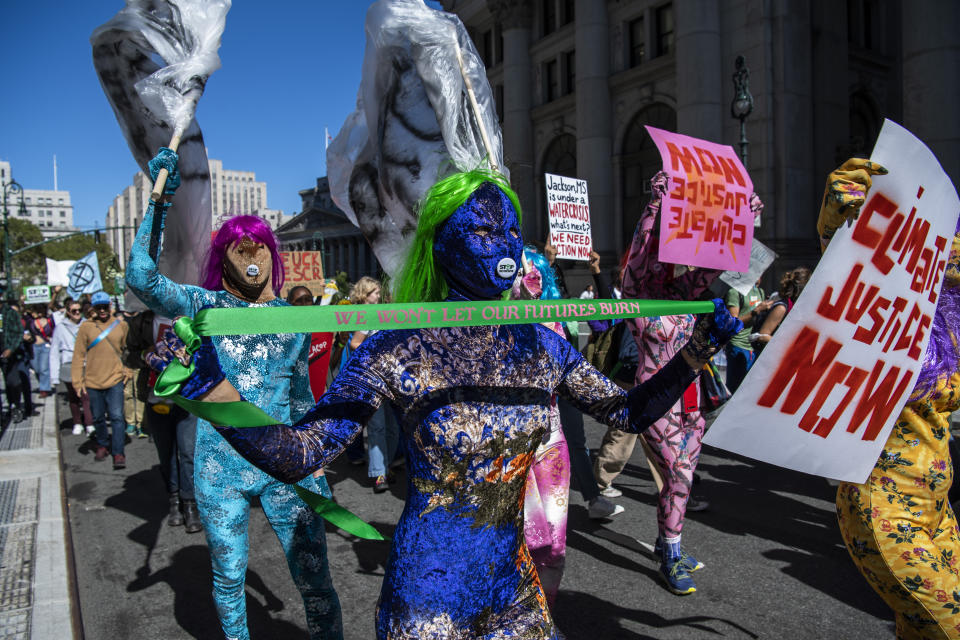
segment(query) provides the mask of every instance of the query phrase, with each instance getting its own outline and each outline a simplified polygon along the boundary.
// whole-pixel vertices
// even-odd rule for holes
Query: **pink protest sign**
[[[646,126],[661,155],[664,170],[670,177],[668,192],[662,201],[659,247],[659,259],[664,262],[741,272],[749,269],[754,224],[748,201],[753,190],[752,181],[732,147]]]

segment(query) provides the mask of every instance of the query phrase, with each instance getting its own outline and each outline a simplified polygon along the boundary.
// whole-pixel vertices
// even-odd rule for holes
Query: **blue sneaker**
[[[705,564],[689,554],[681,547],[681,561],[688,572],[694,572],[705,567]],[[659,535],[655,542],[654,549],[654,553],[658,556],[662,557],[662,542]]]
[[[127,424],[126,427],[126,434],[132,436],[134,435],[136,430],[136,426],[132,424]]]
[[[696,586],[693,580],[690,576],[685,566],[681,557],[662,560],[659,569],[666,583],[669,590],[676,595],[687,595],[696,592]]]

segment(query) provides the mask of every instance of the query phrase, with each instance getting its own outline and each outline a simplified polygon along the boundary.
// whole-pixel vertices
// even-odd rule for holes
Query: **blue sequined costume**
[[[247,530],[251,498],[259,495],[264,513],[282,544],[293,579],[303,598],[311,639],[336,640],[343,638],[340,605],[329,574],[323,521],[300,500],[291,486],[275,480],[243,459],[205,420],[198,420],[195,460],[195,482],[196,498],[212,560],[215,603],[225,636],[248,640],[244,587],[248,550]],[[306,370],[310,336],[303,333],[248,336],[223,336],[215,339],[218,355],[227,379],[242,393],[279,420],[296,420],[314,405]],[[278,299],[262,305],[247,303],[227,292],[177,284],[160,274],[148,251],[154,215],[152,204],[147,210],[131,251],[126,274],[129,287],[151,310],[168,317],[193,316],[202,306],[227,307],[283,306],[287,303]],[[308,476],[299,483],[304,488],[330,497],[330,491],[325,479]]]
[[[396,530],[377,614],[378,637],[397,639],[502,638],[555,638],[555,632],[535,568],[524,543],[523,499],[526,478],[537,447],[549,425],[550,396],[556,390],[578,407],[602,422],[635,432],[645,429],[672,405],[697,374],[679,356],[649,381],[627,394],[590,366],[568,342],[540,325],[383,331],[366,339],[317,405],[297,425],[221,431],[245,457],[274,476],[290,483],[331,462],[355,436],[382,401],[390,401],[401,420],[402,437],[408,456],[408,499]]]

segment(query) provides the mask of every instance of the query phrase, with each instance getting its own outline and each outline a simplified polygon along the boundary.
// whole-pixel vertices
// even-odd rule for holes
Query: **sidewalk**
[[[54,395],[43,400],[34,396],[38,414],[18,424],[9,424],[0,434],[0,640],[81,638],[79,614],[71,597],[72,562],[67,552],[68,544],[62,479],[62,471]]]

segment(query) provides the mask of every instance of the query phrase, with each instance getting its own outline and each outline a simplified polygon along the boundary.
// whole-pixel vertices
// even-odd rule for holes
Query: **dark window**
[[[563,24],[569,24],[575,20],[575,0],[563,0]]]
[[[549,102],[559,97],[559,78],[557,60],[551,60],[544,64],[544,72],[545,102]]]
[[[880,33],[882,17],[880,8],[876,0],[847,0],[848,42],[858,47],[870,50],[882,50],[882,39]]]
[[[503,110],[504,106],[503,102],[504,98],[504,85],[500,84],[494,86],[494,94],[495,106],[498,117],[498,121],[502,123],[503,121]]]
[[[662,167],[662,160],[656,146],[643,126],[648,124],[655,127],[669,131],[676,131],[676,112],[668,106],[660,103],[654,103],[640,111],[631,122],[624,136],[621,160],[622,184],[623,237],[630,238],[649,197],[650,187],[650,180]]]
[[[576,70],[576,52],[573,51],[563,53],[564,69],[564,94],[573,93],[575,90]]]
[[[674,28],[672,7],[671,3],[657,8],[655,12],[656,20],[656,30],[657,52],[657,56],[667,55],[673,51],[674,43]]]
[[[574,135],[567,133],[562,133],[551,142],[544,155],[543,168],[541,173],[551,173],[571,177],[577,177],[577,163],[576,140]]]
[[[504,42],[502,32],[498,28],[498,44],[497,48],[495,52],[495,60],[497,64],[503,61],[503,56]]]
[[[642,63],[645,56],[645,24],[644,19],[642,16],[629,22],[628,26],[629,40],[629,66],[632,67],[638,66]]]
[[[486,68],[492,67],[494,63],[493,48],[493,35],[492,30],[486,30],[481,37],[481,47],[480,54]]]
[[[548,35],[556,30],[557,26],[556,0],[543,0],[542,4],[543,16],[543,34],[544,36]]]

